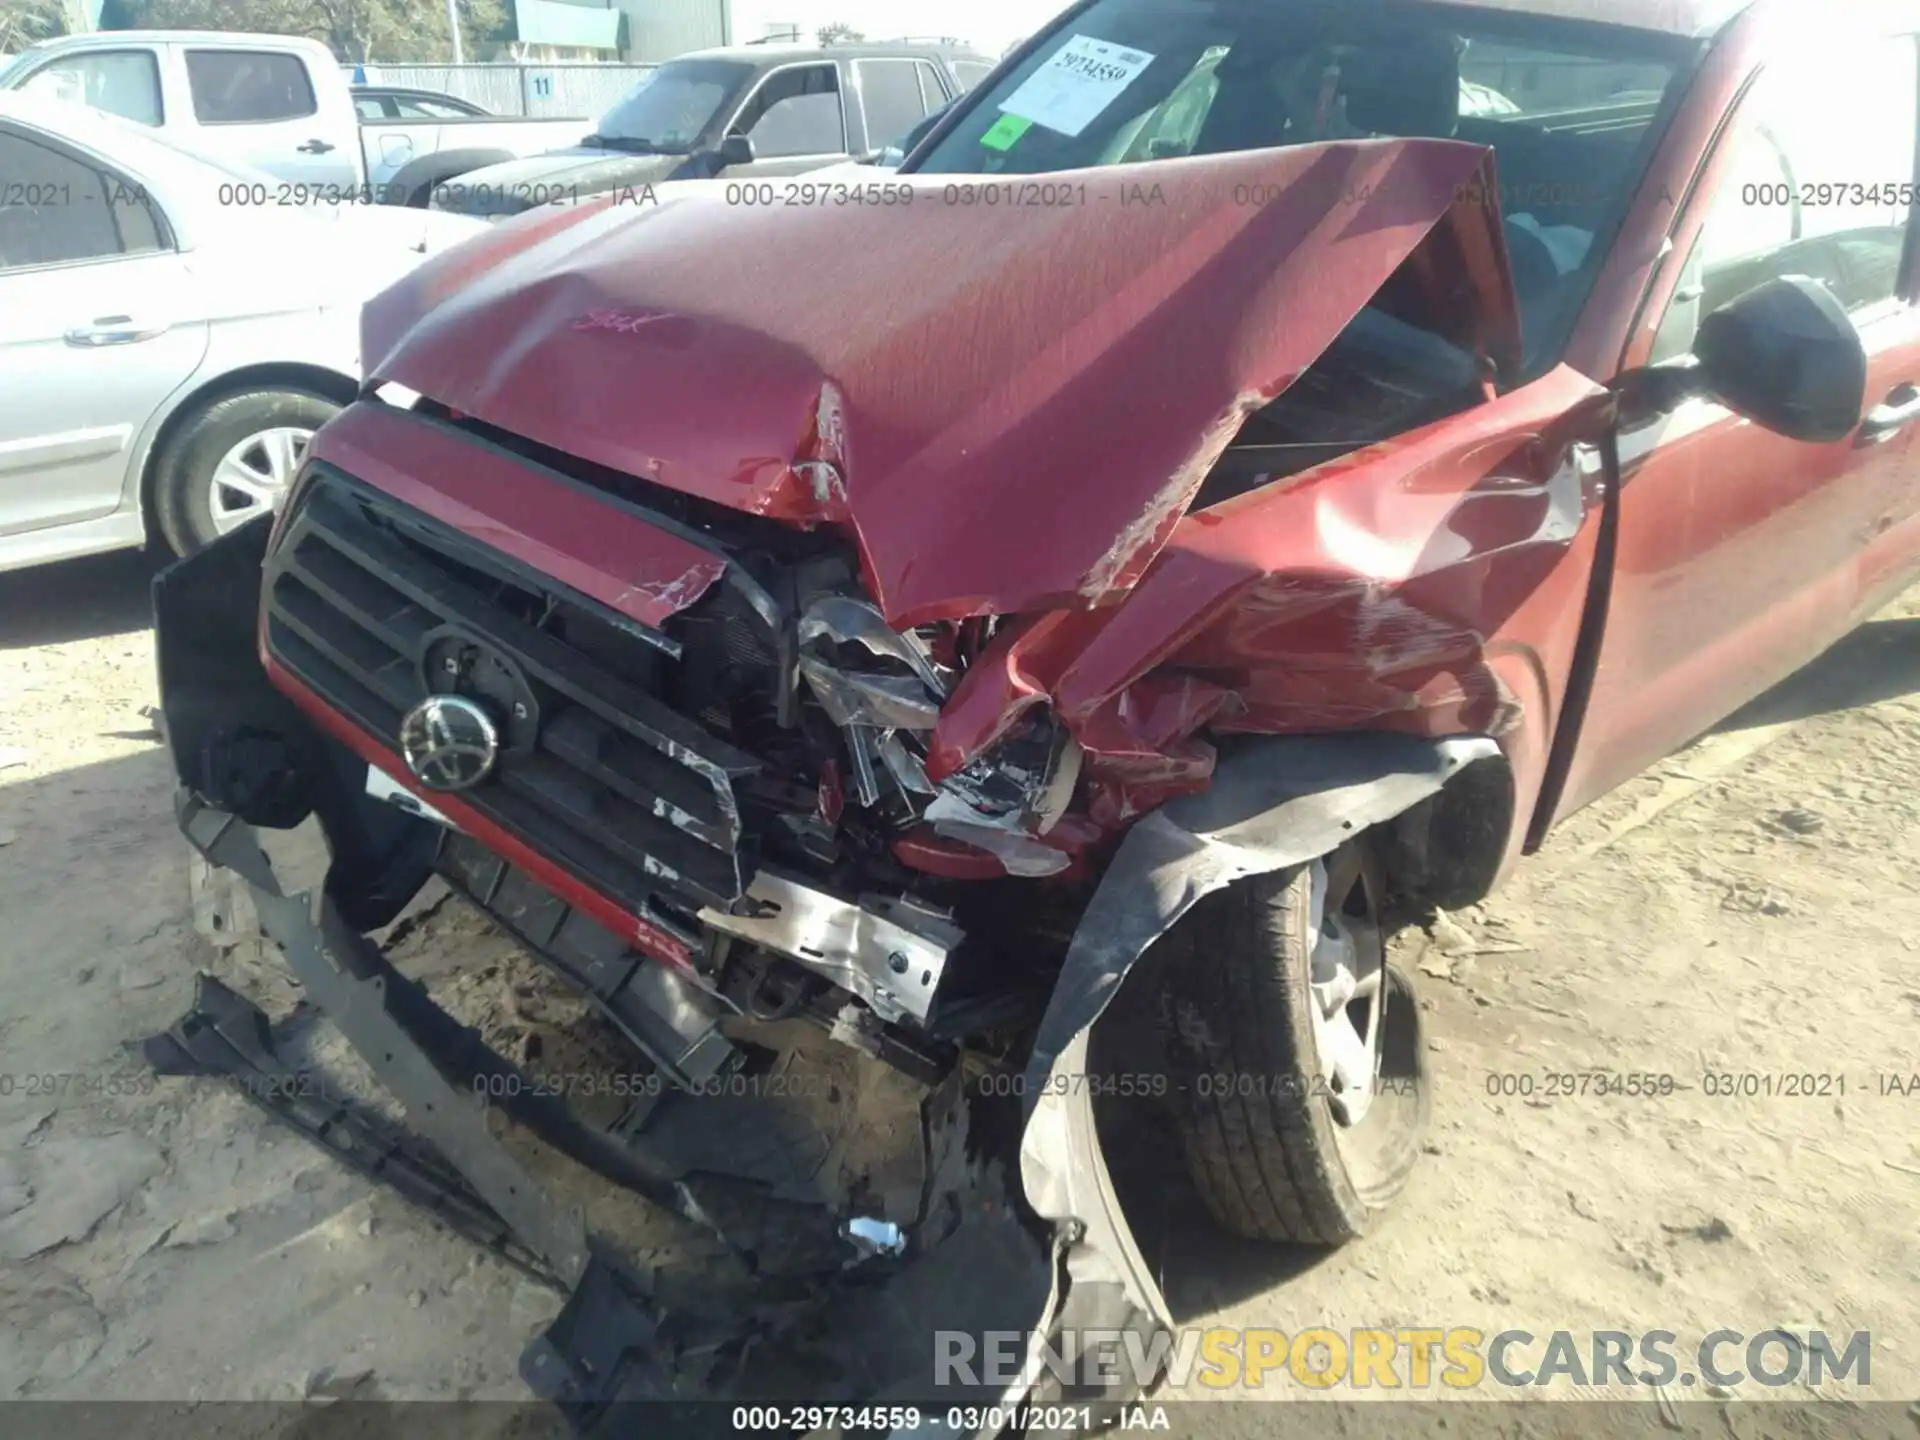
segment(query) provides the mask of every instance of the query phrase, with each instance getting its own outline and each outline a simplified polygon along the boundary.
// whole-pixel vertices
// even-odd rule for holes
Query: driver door
[[[1912,576],[1920,544],[1920,489],[1916,489],[1916,427],[1920,422],[1920,321],[1906,255],[1913,218],[1919,56],[1911,36],[1877,40],[1870,54],[1812,56],[1762,73],[1720,142],[1736,147],[1654,346],[1655,363],[1686,357],[1700,317],[1777,275],[1805,275],[1825,283],[1850,314],[1868,353],[1867,421],[1844,442],[1824,446],[1787,440],[1702,397],[1621,434],[1620,528],[1612,594],[1591,701],[1559,814],[1571,812],[1687,742],[1821,653]]]
[[[797,175],[848,158],[850,140],[838,66],[830,62],[781,67],[766,75],[727,128],[729,134],[743,134],[754,144],[755,162],[728,167],[721,173],[728,179]]]
[[[335,191],[351,191],[359,179],[361,156],[347,146],[359,147],[358,116],[342,97],[338,76],[326,76],[334,84],[318,88],[302,54],[221,44],[189,46],[182,53],[195,124],[194,141],[205,148],[255,166],[283,180]]]

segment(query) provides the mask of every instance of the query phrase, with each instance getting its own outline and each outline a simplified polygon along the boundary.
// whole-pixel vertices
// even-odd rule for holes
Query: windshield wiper
[[[644,154],[657,154],[664,153],[659,146],[648,140],[596,134],[585,136],[580,143],[584,146],[618,151],[623,153]]]

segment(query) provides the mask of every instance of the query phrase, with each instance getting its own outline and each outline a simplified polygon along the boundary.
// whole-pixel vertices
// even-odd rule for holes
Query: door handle
[[[165,333],[171,327],[168,323],[134,318],[126,315],[97,317],[90,323],[72,328],[66,332],[65,339],[69,345],[84,347],[101,347],[137,343],[155,338]]]
[[[1920,418],[1920,388],[1910,383],[1896,388],[1884,403],[1865,417],[1860,428],[1861,444],[1878,444],[1890,439],[1901,430]]]
[[[337,146],[323,140],[315,139],[304,143],[296,147],[299,152],[318,155],[331,152]]]

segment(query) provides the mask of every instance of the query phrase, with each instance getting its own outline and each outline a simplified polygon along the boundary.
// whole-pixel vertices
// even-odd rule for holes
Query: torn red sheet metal
[[[1602,391],[1565,367],[1493,403],[1184,518],[1147,576],[1121,604],[1093,612],[1057,611],[1003,631],[964,676],[944,709],[930,748],[928,775],[942,780],[983,753],[1035,704],[1049,704],[1085,749],[1090,818],[1111,827],[1210,782],[1215,755],[1198,733],[1306,733],[1357,728],[1502,736],[1522,789],[1536,782],[1558,712],[1574,641],[1563,615],[1582,604],[1585,565],[1572,557],[1600,493],[1599,455],[1588,445]]]
[[[309,449],[312,458],[334,465],[637,622],[654,627],[696,602],[725,572],[727,560],[610,506],[594,507],[591,526],[575,522],[576,510],[548,503],[553,488],[567,482],[539,477],[518,457],[490,452],[397,411],[365,403],[352,406],[318,432]]]
[[[1287,388],[1430,237],[1430,253],[1404,276],[1448,336],[1511,369],[1520,347],[1488,151],[1455,141],[1347,142],[1156,164],[1147,194],[1128,166],[1047,177],[1056,205],[987,205],[977,193],[994,183],[901,177],[913,201],[888,207],[736,207],[717,186],[652,207],[585,208],[569,224],[520,220],[424,266],[366,307],[362,335],[367,374],[564,452],[752,513],[803,523],[847,523],[856,534],[874,597],[892,625],[1101,602],[1137,583],[1246,416]],[[463,286],[435,309],[455,268]]]
[[[1115,829],[1175,796],[1204,790],[1213,776],[1216,759],[1214,746],[1196,737],[1202,729],[1243,708],[1240,698],[1225,688],[1190,674],[1163,672],[1143,676],[1100,703],[1082,717],[1075,733],[1085,753],[1082,770],[1089,819],[1104,830]]]

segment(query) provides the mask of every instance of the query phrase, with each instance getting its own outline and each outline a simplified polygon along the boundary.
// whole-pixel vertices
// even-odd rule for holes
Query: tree
[[[262,0],[120,0],[128,28],[177,28],[251,31],[299,36],[323,40],[343,63],[429,63],[451,61],[453,49],[443,4],[431,0]],[[465,55],[477,58],[488,54],[507,31],[510,19],[503,0],[458,0]],[[2,6],[23,0],[0,0]]]
[[[819,28],[817,32],[818,43],[823,47],[841,43],[857,43],[866,40],[865,34],[846,22],[832,22]]]
[[[0,0],[0,53],[10,54],[42,40],[65,34],[69,28],[62,0]]]

